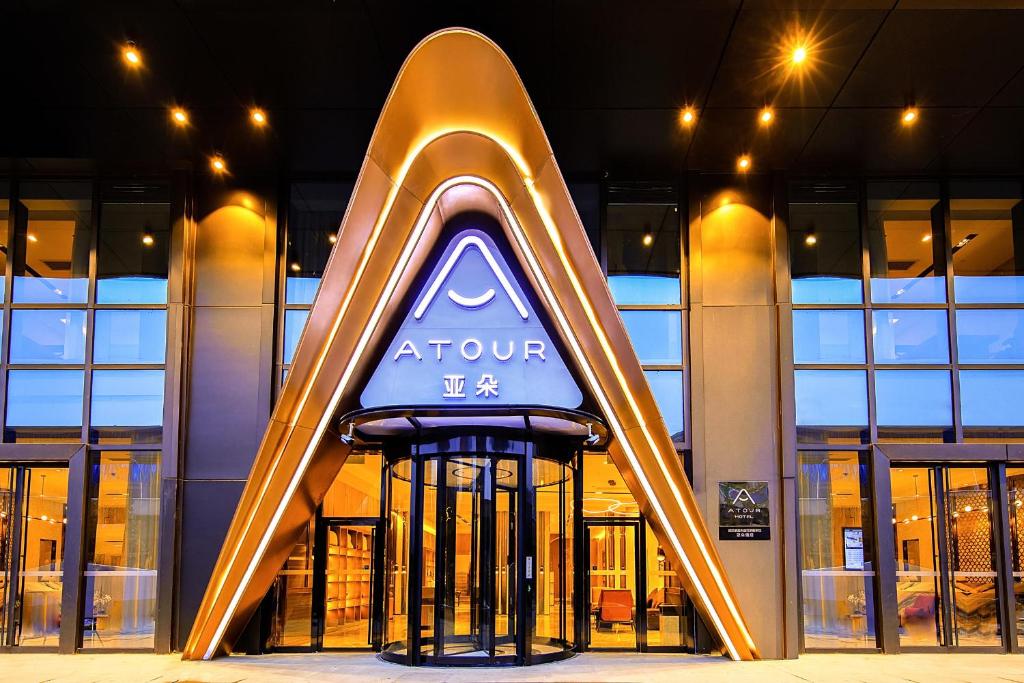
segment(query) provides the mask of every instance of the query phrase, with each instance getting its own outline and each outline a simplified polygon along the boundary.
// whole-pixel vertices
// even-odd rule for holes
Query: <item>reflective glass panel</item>
[[[314,524],[312,520],[303,530],[284,565],[279,571],[271,588],[270,594],[274,607],[274,612],[269,644],[274,647],[307,647],[311,645],[312,606],[313,582],[313,556]]]
[[[309,315],[309,310],[294,309],[285,311],[283,363],[290,364],[292,360],[304,327]]]
[[[1007,467],[1006,473],[1008,502],[1008,525],[1011,548],[1011,556],[1010,563],[1015,604],[1014,609],[1016,627],[1013,634],[1019,646],[1024,644],[1024,466]]]
[[[789,232],[793,304],[854,304],[863,302],[861,232],[856,203],[791,203]]]
[[[162,425],[163,415],[164,370],[94,370],[92,381],[91,426],[155,426]]]
[[[62,612],[63,566],[67,523],[68,477],[67,468],[45,467],[25,468],[25,491],[22,510],[21,579],[15,600],[19,608],[15,625],[15,644],[21,646],[55,647],[58,643]]]
[[[946,310],[873,310],[873,346],[875,362],[879,364],[899,364],[904,363],[941,364],[949,362],[947,315]]]
[[[93,362],[97,364],[162,364],[165,359],[167,316],[166,310],[158,309],[139,309],[135,310],[96,310],[95,318]]]
[[[683,386],[683,371],[662,370],[644,371],[662,416],[674,441],[682,441],[684,437]]]
[[[1017,182],[952,182],[950,186],[950,209],[955,299],[961,303],[1024,303],[1024,205],[1021,201],[1021,188]]]
[[[641,363],[659,365],[682,364],[681,323],[681,312],[665,310],[646,311],[638,310],[619,311],[634,348]]]
[[[83,364],[85,358],[86,314],[84,310],[22,310],[12,310],[10,359],[10,363],[35,364]]]
[[[872,301],[876,303],[940,303],[946,300],[945,262],[943,218],[938,183],[894,182],[868,184],[868,232],[871,272]]]
[[[966,309],[956,311],[957,329],[957,343],[959,362],[964,364],[1007,363],[1024,363],[1024,310],[1000,310]]]
[[[94,453],[89,484],[89,507],[83,611],[82,647],[90,648],[123,649],[152,648],[155,644],[160,504],[160,454],[156,452],[130,451],[104,451]]]
[[[606,648],[635,648],[637,641],[636,616],[637,612],[636,579],[636,559],[637,529],[636,525],[586,525],[590,611],[592,615],[590,630],[590,646],[595,649]]]
[[[875,373],[876,409],[878,425],[899,427],[908,426],[947,426],[952,424],[952,408],[950,374],[947,370],[880,370]]]
[[[874,589],[875,573],[871,491],[866,452],[799,452],[799,506],[803,633],[805,648],[874,648],[876,628]]]
[[[371,593],[372,563],[375,530],[374,526],[356,526],[329,524],[326,529],[327,547],[327,571],[324,613],[323,648],[366,648],[370,646]]]
[[[60,426],[80,426],[82,422],[84,379],[84,370],[11,370],[8,375],[7,426],[33,426],[37,427]]]
[[[606,210],[607,270],[609,287],[617,304],[680,304],[680,234],[678,208],[674,201],[670,203],[608,203]]]
[[[411,488],[410,484],[411,468],[408,459],[390,465],[389,476],[389,513],[387,527],[386,554],[385,639],[385,650],[408,655],[407,634],[408,630],[409,548],[411,505]],[[424,564],[429,560],[425,549]]]
[[[309,182],[305,183],[293,183],[291,187],[287,230],[285,303],[290,304],[312,303],[342,222],[352,189],[352,183],[335,183]]]
[[[867,425],[868,421],[866,373],[862,370],[796,370],[795,375],[796,419],[797,425],[814,426],[856,426]]]
[[[13,261],[13,299],[17,302],[44,303],[85,303],[87,296],[92,223],[92,186],[88,183],[56,182],[31,182],[21,184],[19,190],[19,211],[15,216],[15,251]]]
[[[372,453],[354,453],[349,455],[323,500],[323,517],[375,517],[381,514],[381,455]]]
[[[864,313],[860,310],[813,310],[801,309],[793,311],[793,322],[794,362],[798,364],[828,364],[865,363],[865,346]]]
[[[961,414],[964,426],[1024,427],[1024,370],[990,369],[992,370],[960,370],[960,381]]]
[[[647,642],[649,647],[665,647],[680,648],[686,644],[688,619],[684,614],[688,600],[679,580],[678,568],[667,556],[660,544],[650,524],[646,526],[646,568],[647,594],[646,598]]]
[[[920,467],[901,467],[895,465],[890,469],[896,576],[897,605],[900,626],[899,637],[901,646],[938,646],[943,644],[943,617],[938,535],[936,518],[939,513],[933,469]]]
[[[97,268],[96,301],[101,304],[112,303],[158,304],[167,302],[167,286],[170,233],[170,206],[166,203],[146,203],[106,202],[101,205],[99,238],[97,250]]]

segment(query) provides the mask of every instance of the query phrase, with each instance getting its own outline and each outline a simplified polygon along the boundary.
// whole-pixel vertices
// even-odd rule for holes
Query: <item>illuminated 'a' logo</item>
[[[515,307],[522,319],[527,321],[529,312],[505,275],[485,242],[477,235],[467,235],[460,240],[429,287],[424,297],[414,312],[414,319],[420,320],[455,266],[468,248],[472,247],[478,250]],[[496,293],[492,287],[477,296],[465,296],[450,288],[446,291],[449,299],[462,308],[473,310],[484,307],[495,299]]]

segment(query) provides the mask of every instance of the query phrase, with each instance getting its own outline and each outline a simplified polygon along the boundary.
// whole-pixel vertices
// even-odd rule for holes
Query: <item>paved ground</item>
[[[567,661],[520,669],[459,670],[449,669],[413,669],[385,663],[368,654],[325,654],[273,655],[258,657],[232,657],[211,662],[182,662],[179,657],[146,654],[60,655],[20,654],[0,655],[0,682],[178,682],[235,683],[239,682],[400,681],[432,682],[455,681],[482,683],[497,681],[599,681],[630,682],[691,681],[703,683],[834,682],[979,682],[986,681],[1024,683],[1024,656],[954,654],[885,656],[881,655],[806,655],[798,660],[736,663],[717,658],[651,654],[615,654],[583,654]]]

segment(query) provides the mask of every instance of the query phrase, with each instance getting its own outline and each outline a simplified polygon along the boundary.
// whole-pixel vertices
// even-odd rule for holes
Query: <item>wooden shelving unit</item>
[[[370,594],[371,588],[372,537],[371,531],[345,527],[329,527],[328,532],[328,559],[326,597],[326,627],[336,627],[369,619],[371,608]]]

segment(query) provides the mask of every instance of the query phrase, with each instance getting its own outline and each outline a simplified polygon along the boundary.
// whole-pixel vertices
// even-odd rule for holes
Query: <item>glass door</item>
[[[374,646],[373,616],[375,602],[374,583],[375,574],[374,553],[380,532],[379,523],[355,524],[341,520],[324,519],[323,525],[325,529],[324,546],[326,550],[326,564],[323,593],[323,630],[321,648],[326,649],[367,649]]]
[[[63,562],[67,507],[67,469],[58,467],[15,467],[0,468],[0,582],[0,645],[57,647],[59,637],[63,580]]]
[[[972,647],[997,647],[1001,645],[1001,630],[999,626],[998,581],[992,519],[994,507],[988,467],[902,466],[894,464],[891,471],[899,628],[900,643],[902,648],[925,647],[957,648]]]
[[[589,649],[638,649],[640,644],[637,601],[641,577],[638,573],[639,559],[639,520],[626,521],[616,520],[616,523],[590,522],[585,523],[586,559],[589,595]]]

